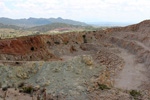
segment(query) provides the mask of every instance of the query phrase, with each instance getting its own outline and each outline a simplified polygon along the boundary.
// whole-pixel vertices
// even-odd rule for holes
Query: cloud
[[[48,17],[46,18],[53,17],[60,17],[78,20],[83,21],[128,21],[138,21],[146,19],[150,17],[150,11],[147,9],[150,9],[150,0],[0,0],[0,11],[4,11],[2,12],[4,13],[0,12],[1,17],[2,16],[12,17],[15,18],[34,17]],[[7,3],[11,3],[13,7],[13,9],[10,9],[9,4]],[[5,10],[5,14],[4,12]]]
[[[11,11],[6,7],[5,3],[1,2],[0,3],[0,14],[5,14],[6,13]]]
[[[5,6],[4,3],[0,2],[0,8],[3,8]]]

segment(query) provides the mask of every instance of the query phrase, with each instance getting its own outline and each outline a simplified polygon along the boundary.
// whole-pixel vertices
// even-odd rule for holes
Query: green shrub
[[[34,51],[34,47],[31,47],[31,51]]]
[[[137,98],[141,96],[141,92],[136,90],[132,90],[131,89],[130,94],[135,100],[137,100]]]
[[[103,84],[98,84],[99,88],[99,89],[103,90],[106,89],[110,89],[107,85]]]
[[[30,86],[28,87],[24,87],[22,88],[24,93],[27,93],[31,94],[31,92],[33,89],[34,88]]]

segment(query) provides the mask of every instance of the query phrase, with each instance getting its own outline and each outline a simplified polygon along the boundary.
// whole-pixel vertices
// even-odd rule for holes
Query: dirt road
[[[146,82],[148,81],[147,77],[145,73],[146,72],[146,68],[143,63],[138,63],[136,60],[136,56],[133,55],[127,52],[126,50],[120,49],[121,51],[122,52],[118,55],[123,58],[125,62],[125,65],[120,73],[116,76],[115,81],[115,87],[129,90],[134,89],[138,90],[142,88],[139,87],[144,83],[142,82]]]

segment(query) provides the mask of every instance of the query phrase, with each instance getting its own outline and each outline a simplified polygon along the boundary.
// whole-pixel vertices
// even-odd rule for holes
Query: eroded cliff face
[[[23,61],[27,61],[44,60],[61,60],[61,58],[53,54],[54,52],[63,50],[64,51],[70,53],[72,53],[81,47],[79,46],[84,43],[88,43],[95,42],[96,40],[95,36],[97,35],[92,32],[81,32],[77,33],[73,32],[75,33],[70,33],[58,35],[42,35],[36,36],[22,37],[11,39],[0,40],[0,60],[5,60],[16,61],[14,60]],[[61,48],[62,46],[66,48]]]
[[[41,39],[41,37],[39,36],[34,36],[30,37],[24,37],[16,38],[12,39],[0,40],[0,59],[3,60],[9,60],[13,61],[18,60],[41,60],[54,59],[58,59],[58,58],[49,52],[47,50],[45,45]]]

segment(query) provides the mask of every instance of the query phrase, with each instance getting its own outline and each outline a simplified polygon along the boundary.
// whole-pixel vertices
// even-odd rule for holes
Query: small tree
[[[34,51],[34,47],[31,47],[31,51]]]

